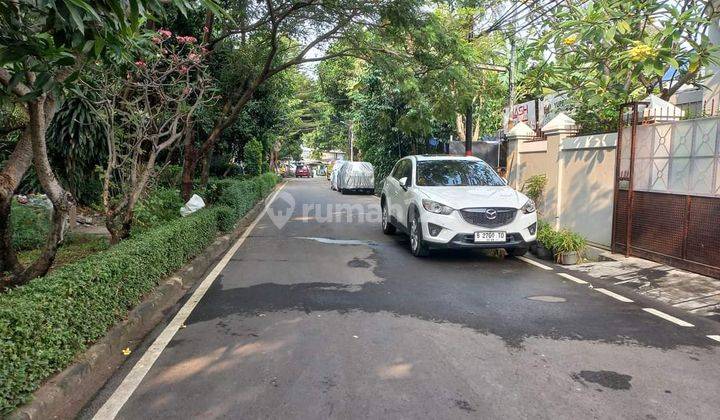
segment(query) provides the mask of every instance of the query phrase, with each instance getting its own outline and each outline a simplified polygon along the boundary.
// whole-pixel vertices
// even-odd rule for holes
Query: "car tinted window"
[[[401,170],[404,160],[399,160],[395,165],[391,173],[391,177],[398,179],[401,177],[400,172],[401,174]]]
[[[468,160],[428,160],[417,162],[417,185],[422,186],[501,186],[505,185],[498,175],[489,166],[483,162]]]
[[[407,158],[404,162],[404,165],[400,177],[406,177],[410,184],[412,181],[412,161],[408,159]]]

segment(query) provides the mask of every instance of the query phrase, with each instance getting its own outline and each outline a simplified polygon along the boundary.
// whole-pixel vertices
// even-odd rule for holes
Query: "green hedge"
[[[251,207],[261,197],[266,195],[277,183],[280,179],[276,174],[269,173],[248,179],[236,178],[229,178],[209,181],[205,196],[210,204],[218,204],[227,205],[232,208],[241,212],[244,208]]]
[[[220,231],[228,231],[261,197],[269,192],[279,179],[273,175],[265,175],[244,181],[223,182],[224,186],[218,198],[218,205],[204,209],[191,216],[173,221],[145,232],[110,249],[90,256],[82,261],[64,266],[45,277],[0,295],[0,415],[9,413],[17,406],[26,402],[44,380],[69,365],[86,347],[104,336],[109,328],[126,317],[128,311],[135,306],[166,276],[180,267],[210,244]]]

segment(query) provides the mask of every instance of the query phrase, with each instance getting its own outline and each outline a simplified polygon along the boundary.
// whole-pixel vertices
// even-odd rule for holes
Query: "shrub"
[[[218,206],[212,208],[216,213],[216,217],[219,231],[224,232],[229,232],[234,229],[237,219],[235,211],[231,207],[223,205]]]
[[[182,172],[183,168],[179,165],[168,165],[162,169],[162,170],[157,176],[157,184],[162,187],[169,188],[179,188],[181,184],[182,178]]]
[[[560,254],[568,252],[575,252],[582,254],[586,247],[586,240],[580,235],[567,229],[564,229],[555,233],[552,242],[552,248],[556,254]]]
[[[92,255],[81,261],[62,267],[45,277],[0,295],[0,403],[0,413],[8,413],[18,405],[27,401],[30,395],[45,379],[66,366],[91,343],[102,337],[110,327],[125,316],[128,310],[138,304],[144,295],[151,291],[162,278],[178,268],[201,251],[214,240],[218,229],[217,212],[203,209],[195,215],[172,222],[119,244],[109,250]]]
[[[11,212],[11,221],[13,233],[12,238],[13,247],[18,251],[39,248],[45,243],[50,227],[50,211],[44,208],[18,204],[13,201]]]
[[[550,226],[547,222],[542,221],[538,221],[538,226],[537,241],[547,249],[552,250],[555,239],[557,232],[553,229]]]
[[[133,235],[180,217],[180,209],[184,204],[178,189],[158,188],[153,191],[144,198],[138,202],[134,210]]]
[[[129,310],[138,304],[147,293],[151,292],[161,279],[176,270],[214,241],[218,231],[230,231],[235,224],[261,197],[269,192],[279,179],[272,173],[248,180],[224,180],[218,205],[198,212],[185,218],[178,218],[123,242],[106,251],[91,255],[80,261],[61,267],[45,277],[0,295],[0,417],[26,402],[43,381],[68,365],[88,346],[102,337],[110,327],[124,318]]]
[[[526,195],[534,201],[538,203],[540,199],[548,181],[547,175],[543,174],[540,174],[529,177],[524,183],[521,189]]]
[[[245,164],[245,172],[251,175],[257,175],[262,173],[263,165],[263,147],[261,142],[256,139],[252,139],[244,146],[243,153],[243,160]]]

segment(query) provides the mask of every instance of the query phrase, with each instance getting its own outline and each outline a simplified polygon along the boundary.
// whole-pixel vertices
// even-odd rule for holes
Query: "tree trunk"
[[[133,212],[132,210],[125,210],[119,215],[106,216],[106,227],[110,234],[110,244],[115,245],[125,239],[129,238],[132,226]]]
[[[212,162],[213,153],[213,149],[210,149],[203,157],[202,164],[200,184],[202,188],[206,187],[209,179],[211,162]]]
[[[197,157],[198,151],[194,144],[194,131],[190,125],[186,130],[183,147],[184,147],[181,195],[184,201],[187,202],[192,195],[194,174],[197,166]]]
[[[11,243],[11,228],[8,222],[9,217],[5,217],[5,223],[0,224],[1,235],[0,246],[5,266],[15,266],[13,273],[0,281],[0,288],[22,285],[37,277],[44,276],[53,264],[59,244],[63,241],[65,231],[69,223],[69,216],[73,203],[72,196],[64,190],[53,173],[47,154],[46,141],[46,130],[55,113],[55,100],[50,96],[45,95],[27,104],[29,122],[23,137],[16,147],[8,167],[13,167],[14,174],[9,174],[6,167],[2,174],[2,191],[0,201],[0,212],[7,212],[9,216],[10,204],[14,190],[22,177],[13,177],[24,167],[22,174],[29,168],[27,146],[27,139],[29,139],[31,152],[29,155],[43,189],[53,205],[52,225],[44,247],[40,256],[28,267],[23,269],[18,262]],[[20,162],[12,162],[14,157],[20,158]]]
[[[18,261],[16,253],[12,245],[12,227],[10,222],[11,208],[14,193],[21,181],[24,175],[32,163],[32,148],[29,128],[28,130],[27,126],[10,157],[6,162],[5,166],[0,173],[0,272],[10,271],[16,274],[23,270]]]

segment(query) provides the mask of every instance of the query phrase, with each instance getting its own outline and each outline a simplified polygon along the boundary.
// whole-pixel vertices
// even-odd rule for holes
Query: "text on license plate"
[[[475,242],[506,242],[506,232],[500,231],[489,231],[487,232],[475,232],[474,239]]]

